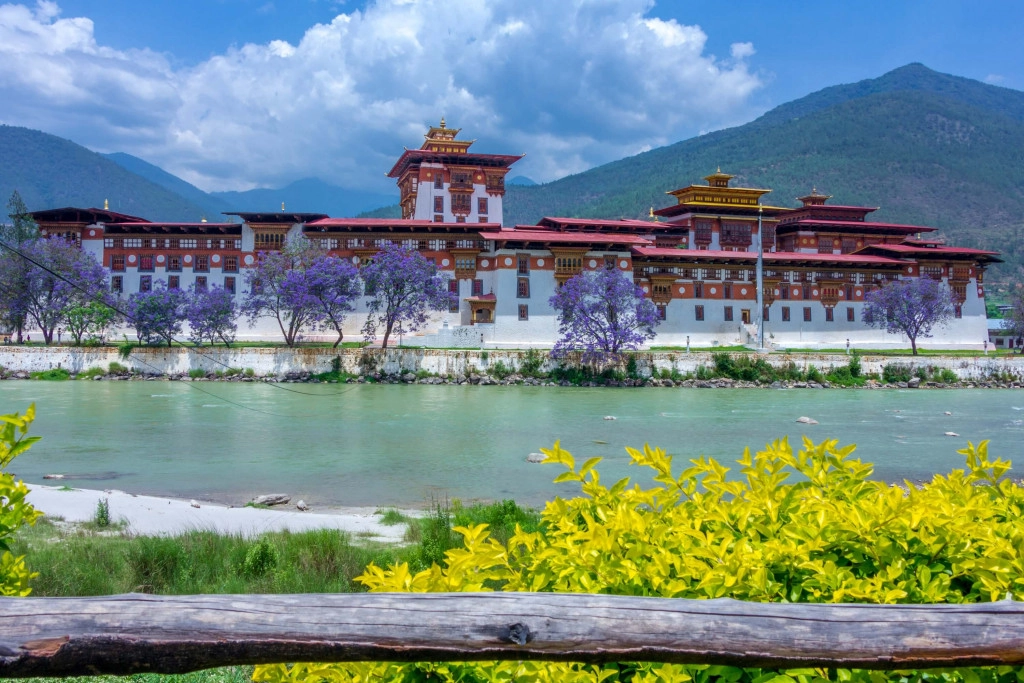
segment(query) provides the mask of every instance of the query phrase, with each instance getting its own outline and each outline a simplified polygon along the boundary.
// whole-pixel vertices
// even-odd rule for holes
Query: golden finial
[[[716,172],[719,173],[721,173],[721,169],[719,165]]]
[[[207,219],[205,216],[201,216],[201,223],[207,223]]]
[[[109,201],[110,200],[106,199],[104,201],[104,210],[109,210]]]
[[[444,116],[443,115],[440,121],[440,128],[444,129],[445,127],[446,129],[446,121]]]
[[[285,202],[282,202],[281,205],[281,211],[284,212],[285,210]]]

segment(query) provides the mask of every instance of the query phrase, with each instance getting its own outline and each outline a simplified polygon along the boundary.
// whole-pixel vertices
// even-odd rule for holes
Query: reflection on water
[[[117,477],[117,487],[131,492],[241,502],[258,493],[287,492],[312,504],[420,506],[434,498],[487,499],[511,498],[534,506],[557,495],[573,495],[578,489],[550,484],[559,469],[525,462],[525,456],[558,440],[579,459],[601,455],[605,460],[599,467],[604,481],[647,474],[630,466],[623,446],[659,445],[682,460],[704,454],[731,464],[747,445],[755,449],[785,435],[797,446],[802,436],[858,443],[858,456],[875,463],[877,476],[889,480],[920,479],[964,465],[956,451],[970,441],[991,439],[991,453],[1024,464],[1024,426],[1020,418],[1021,392],[1009,390],[875,391],[806,390],[568,389],[545,387],[500,387],[300,385],[306,396],[258,384],[203,383],[201,392],[184,383],[102,382],[9,382],[0,382],[0,413],[20,410],[35,400],[39,415],[32,432],[45,438],[17,463],[18,475],[40,484],[45,473]],[[819,420],[817,425],[796,424],[800,415]]]

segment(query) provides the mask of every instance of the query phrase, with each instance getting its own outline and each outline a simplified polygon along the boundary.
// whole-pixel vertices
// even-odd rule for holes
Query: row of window
[[[734,306],[725,306],[723,310],[723,320],[727,322],[734,322]],[[705,305],[695,305],[695,321],[705,321]],[[781,306],[781,322],[791,322],[791,306]],[[803,307],[803,322],[813,322],[812,307]],[[847,322],[856,322],[855,310],[852,306],[845,307]],[[834,307],[825,307],[825,322],[834,322]],[[764,322],[770,321],[770,308],[766,306],[764,310]],[[749,309],[743,309],[743,323],[749,323]],[[664,319],[664,313],[661,318]]]
[[[111,276],[111,292],[121,295],[124,291],[124,285],[123,276]],[[152,275],[142,275],[139,280],[139,292],[147,292],[152,291],[153,283]],[[232,294],[236,293],[236,277],[225,277],[223,287]],[[180,276],[172,275],[167,277],[167,289],[180,289]],[[204,276],[197,276],[195,279],[195,288],[199,291],[206,291],[208,284],[208,279]]]
[[[471,208],[471,195],[459,194],[454,194],[452,197],[452,213],[469,213]],[[477,197],[477,212],[480,216],[484,216],[488,215],[488,197]],[[444,214],[444,195],[434,197],[434,214]]]
[[[138,255],[138,271],[143,272],[155,272],[156,255]],[[210,272],[210,257],[206,255],[196,255],[192,266],[193,272]],[[221,267],[223,273],[237,273],[239,268],[238,256],[224,256]],[[166,271],[171,272],[182,272],[182,256],[170,255],[166,257]],[[126,257],[122,255],[111,255],[111,270],[115,272],[122,272],[126,270]]]
[[[232,238],[225,239],[171,238],[126,238],[106,237],[104,241],[104,248],[121,249],[155,249],[178,250],[191,249],[214,250],[241,250],[241,240]]]

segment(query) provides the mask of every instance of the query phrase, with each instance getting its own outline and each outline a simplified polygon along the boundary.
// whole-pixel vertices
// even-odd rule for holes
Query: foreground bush
[[[16,480],[6,470],[12,460],[29,449],[40,437],[27,437],[28,427],[34,419],[35,410],[33,405],[28,408],[23,416],[15,413],[0,416],[0,596],[26,596],[32,591],[27,582],[35,576],[26,567],[23,556],[16,556],[9,551],[10,536],[21,527],[35,522],[39,514],[25,499],[28,490],[24,483]]]
[[[739,459],[739,477],[727,478],[728,468],[702,457],[678,475],[672,473],[672,458],[659,449],[629,450],[634,464],[654,469],[656,486],[647,490],[625,479],[607,487],[601,483],[594,458],[577,467],[574,458],[556,443],[545,460],[567,468],[555,481],[580,483],[583,496],[551,501],[543,511],[540,530],[530,533],[518,529],[506,546],[491,538],[485,525],[458,527],[465,547],[447,551],[444,564],[413,574],[406,563],[383,569],[373,564],[357,579],[374,591],[548,591],[690,598],[729,598],[754,601],[901,603],[986,602],[1024,594],[1024,491],[1005,477],[1010,463],[988,457],[987,442],[962,450],[967,466],[920,487],[896,487],[870,479],[871,466],[851,457],[854,447],[806,441],[798,453],[784,439]],[[344,681],[518,681],[669,681],[783,683],[837,680],[871,682],[928,680],[1005,683],[1024,680],[1022,667],[967,668],[925,672],[880,672],[810,669],[777,672],[716,666],[641,664],[592,665],[534,662],[475,662],[444,664],[357,663],[257,666],[254,679],[274,683],[311,680]]]

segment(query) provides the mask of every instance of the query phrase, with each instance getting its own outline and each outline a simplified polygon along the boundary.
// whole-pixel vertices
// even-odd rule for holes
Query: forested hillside
[[[0,125],[0,198],[5,203],[14,190],[18,191],[30,210],[69,206],[102,207],[104,200],[109,200],[111,210],[144,217],[153,220],[181,220],[198,221],[207,212],[204,208],[128,170],[111,160],[70,141],[32,129]]]
[[[505,224],[531,224],[544,215],[644,218],[651,206],[660,207],[671,203],[665,192],[697,181],[718,167],[737,176],[735,184],[774,189],[765,202],[786,207],[796,204],[794,198],[815,187],[834,196],[836,202],[881,206],[874,218],[935,226],[953,243],[1000,250],[1009,263],[993,270],[993,276],[1024,276],[1024,93],[942,74],[914,64],[869,81],[829,88],[776,108],[749,124],[697,137],[535,187],[509,186],[505,207]]]

